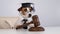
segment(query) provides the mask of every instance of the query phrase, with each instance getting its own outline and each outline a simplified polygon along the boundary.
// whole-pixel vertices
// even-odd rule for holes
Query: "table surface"
[[[9,29],[0,29],[0,34],[60,34],[60,27],[44,27],[45,29],[45,31],[33,32],[31,32],[27,30],[21,29],[21,30]]]

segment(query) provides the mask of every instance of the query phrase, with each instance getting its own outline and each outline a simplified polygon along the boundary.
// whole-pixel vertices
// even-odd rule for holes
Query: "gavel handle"
[[[29,22],[31,23],[26,23],[22,25],[16,27],[16,29],[19,29],[29,25],[29,24],[33,24],[33,21]]]

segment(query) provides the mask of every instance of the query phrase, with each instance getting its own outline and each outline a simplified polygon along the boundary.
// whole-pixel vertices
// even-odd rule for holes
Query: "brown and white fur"
[[[22,25],[23,24],[22,20],[25,19],[29,20],[27,22],[27,23],[31,21],[32,21],[32,16],[35,15],[32,7],[22,7],[18,9],[20,16],[21,17],[17,20],[16,27]],[[30,26],[31,27],[33,24],[30,25]]]

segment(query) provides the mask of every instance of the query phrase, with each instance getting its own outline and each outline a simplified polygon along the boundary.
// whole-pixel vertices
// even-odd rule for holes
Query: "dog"
[[[20,17],[17,21],[15,27],[16,29],[16,27],[29,22],[32,21],[32,16],[35,15],[34,12],[34,7],[32,5],[34,4],[30,3],[22,3],[22,8],[21,6],[18,10],[20,15]],[[22,28],[26,29],[29,27],[26,26]],[[33,25],[33,24],[32,23],[32,25]]]

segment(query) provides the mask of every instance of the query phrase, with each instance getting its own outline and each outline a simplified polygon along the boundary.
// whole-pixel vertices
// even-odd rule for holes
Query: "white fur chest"
[[[28,23],[32,21],[32,16],[36,15],[35,14],[31,14],[33,15],[29,18],[23,18],[20,14],[19,18],[16,23],[15,26],[20,25],[21,25],[25,22],[21,20],[25,19],[29,20],[25,23]],[[34,24],[30,24],[29,27],[34,26]]]
[[[20,17],[19,18],[16,23],[16,25],[21,25],[25,22],[21,20],[25,19],[21,17]],[[26,18],[28,21],[26,23],[33,21],[32,20],[32,18]]]

